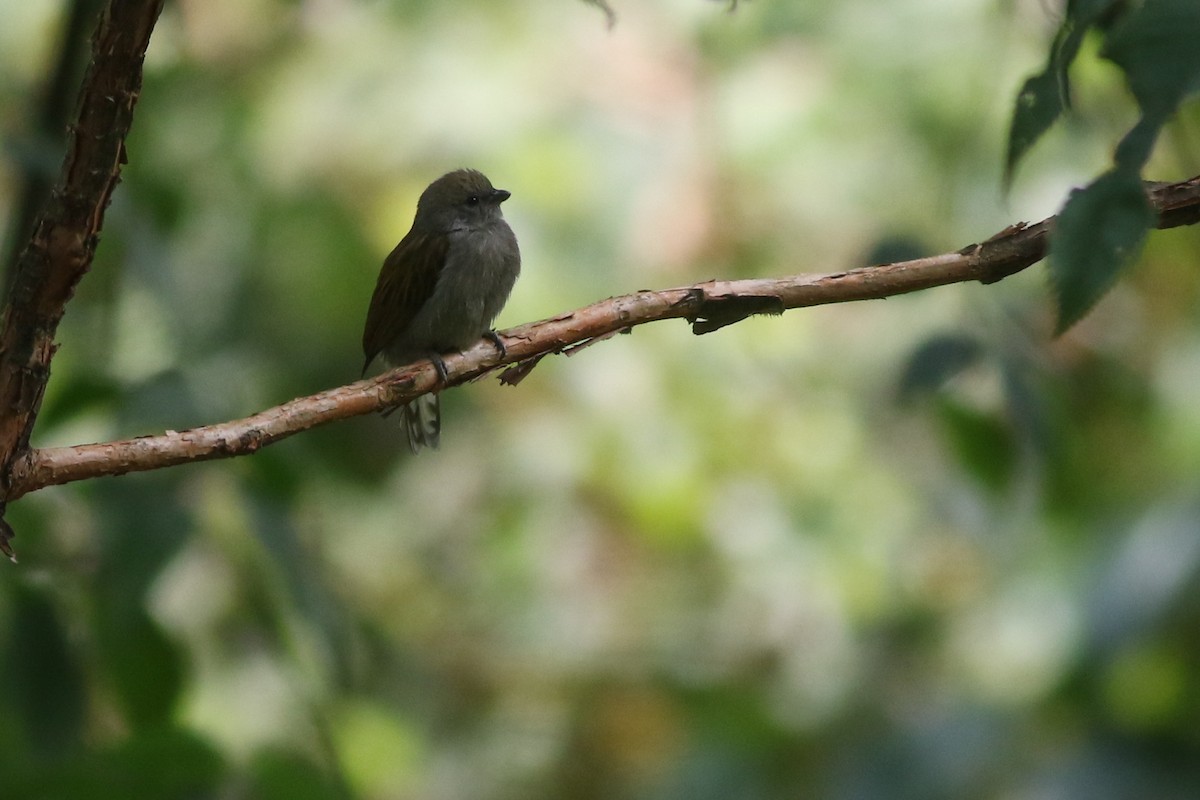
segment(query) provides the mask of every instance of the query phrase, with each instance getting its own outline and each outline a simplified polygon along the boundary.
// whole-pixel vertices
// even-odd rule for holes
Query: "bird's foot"
[[[488,330],[483,335],[492,343],[493,343],[502,359],[507,357],[507,348],[503,340],[495,330]]]
[[[444,385],[448,382],[448,371],[444,361],[440,355],[436,353],[431,353],[430,359],[438,375],[440,383]]]

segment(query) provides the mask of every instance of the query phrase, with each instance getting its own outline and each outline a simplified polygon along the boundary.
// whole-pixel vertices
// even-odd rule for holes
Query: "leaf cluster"
[[[1141,176],[1161,130],[1188,97],[1200,87],[1200,5],[1192,0],[1069,0],[1063,21],[1051,45],[1045,69],[1027,80],[1018,94],[1011,123],[1005,171],[1005,183],[1010,184],[1019,163],[1032,147],[1071,107],[1071,69],[1089,32],[1102,36],[1101,56],[1119,66],[1140,109],[1140,118],[1115,147],[1112,167],[1086,187],[1072,192],[1061,212],[1050,254],[1051,279],[1058,306],[1058,332],[1063,332],[1084,316],[1135,260],[1154,221]]]

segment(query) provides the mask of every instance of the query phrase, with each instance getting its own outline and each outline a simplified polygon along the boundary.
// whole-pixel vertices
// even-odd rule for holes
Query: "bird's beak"
[[[511,194],[509,191],[501,189],[494,189],[492,193],[493,198],[497,204],[501,203],[510,198]]]

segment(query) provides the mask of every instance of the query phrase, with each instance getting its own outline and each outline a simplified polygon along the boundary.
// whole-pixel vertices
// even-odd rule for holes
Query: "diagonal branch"
[[[2,264],[7,268],[18,256],[34,226],[34,221],[51,192],[54,175],[53,165],[49,158],[42,159],[42,153],[60,153],[66,141],[67,122],[77,103],[77,87],[88,53],[83,45],[102,4],[99,0],[72,0],[63,20],[56,63],[48,72],[35,108],[29,109],[28,116],[33,129],[28,132],[30,154],[13,193],[16,199],[8,238],[3,247]],[[3,296],[7,298],[14,275],[12,269],[6,269],[3,282]]]
[[[1016,224],[980,244],[972,244],[955,253],[831,274],[731,281],[710,281],[690,286],[614,297],[574,311],[504,331],[507,354],[501,358],[492,344],[484,340],[464,353],[445,357],[451,386],[486,375],[504,364],[515,364],[504,374],[514,383],[545,355],[573,351],[582,345],[649,322],[677,318],[688,319],[698,335],[754,315],[810,306],[887,297],[959,282],[994,283],[1041,260],[1046,254],[1054,217],[1033,225]],[[293,400],[243,419],[182,431],[120,441],[27,451],[12,467],[6,500],[11,500],[43,487],[102,476],[150,470],[187,462],[245,455],[301,431],[339,420],[391,408],[437,388],[436,372],[429,362],[421,362],[383,375]],[[1165,228],[1200,222],[1200,180],[1199,176],[1183,183],[1153,185],[1149,195],[1159,215],[1158,227]]]
[[[162,0],[112,0],[102,13],[92,44],[92,60],[84,79],[61,175],[35,225],[30,241],[13,267],[11,287],[0,330],[0,471],[0,488],[4,488],[15,462],[28,456],[29,439],[49,376],[49,365],[55,349],[54,337],[66,305],[93,258],[106,209],[125,160],[125,143],[142,83],[142,65],[149,38],[162,7]],[[11,556],[8,540],[13,533],[0,517],[0,550]]]

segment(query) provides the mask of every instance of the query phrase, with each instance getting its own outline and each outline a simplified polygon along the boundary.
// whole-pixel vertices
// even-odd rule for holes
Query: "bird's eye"
[[[480,201],[480,197],[477,195],[470,195],[466,200],[466,205],[473,207],[479,205]]]

